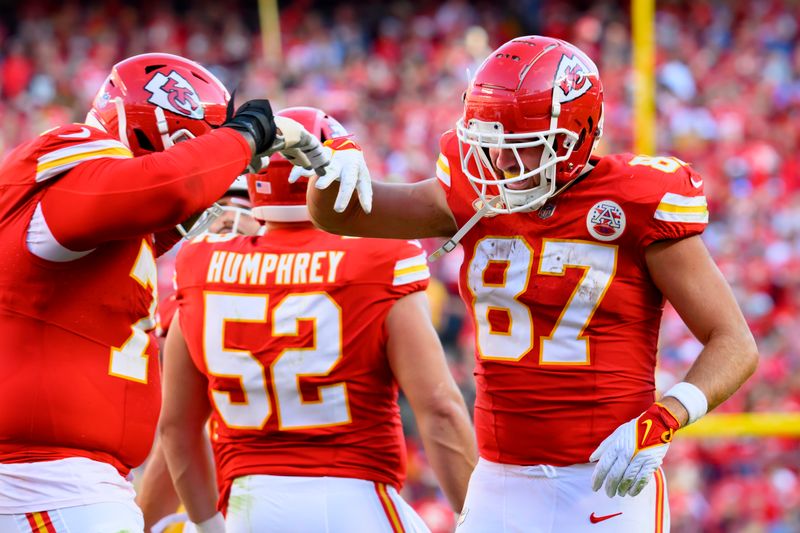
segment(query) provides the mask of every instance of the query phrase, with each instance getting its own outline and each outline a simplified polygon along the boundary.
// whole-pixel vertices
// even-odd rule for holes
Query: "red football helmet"
[[[496,213],[510,213],[537,210],[556,192],[556,182],[563,184],[579,175],[601,135],[603,114],[603,91],[597,68],[590,58],[573,45],[561,40],[538,36],[524,36],[509,41],[493,52],[478,69],[465,94],[463,117],[457,123],[462,168],[477,193],[488,209]],[[519,168],[519,174],[510,175],[494,168],[487,153],[490,148],[511,150]],[[525,168],[519,153],[519,149],[543,146],[543,152],[537,168]],[[539,175],[539,184],[531,188],[515,190],[504,185],[527,180]]]
[[[252,206],[252,213],[255,218],[266,221],[283,222],[294,222],[311,220],[306,205],[306,193],[309,181],[307,176],[300,177],[295,183],[289,183],[289,176],[294,166],[278,152],[270,157],[269,165],[258,173],[248,175],[248,190]],[[324,142],[329,139],[349,135],[344,127],[336,120],[319,109],[311,107],[291,107],[277,112],[276,116],[286,117],[297,121],[309,132]],[[297,167],[296,171],[304,169]]]
[[[161,53],[149,53],[131,57],[116,64],[98,92],[86,119],[87,124],[98,127],[119,138],[137,156],[152,152],[165,150],[177,142],[206,133],[213,127],[219,126],[226,120],[226,107],[230,97],[228,91],[218,79],[201,65],[179,56]]]

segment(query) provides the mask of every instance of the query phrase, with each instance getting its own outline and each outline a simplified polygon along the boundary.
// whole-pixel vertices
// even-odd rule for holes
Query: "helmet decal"
[[[194,119],[204,119],[204,108],[200,105],[196,92],[189,82],[174,70],[167,75],[157,72],[144,87],[151,95],[148,102],[174,113]]]
[[[577,99],[591,89],[593,85],[589,77],[593,72],[576,56],[570,57],[563,55],[559,63],[556,74],[554,84],[560,91],[556,91],[556,97],[559,102],[568,102]]]
[[[272,194],[272,190],[271,183],[267,181],[259,180],[255,180],[255,192],[259,194]]]

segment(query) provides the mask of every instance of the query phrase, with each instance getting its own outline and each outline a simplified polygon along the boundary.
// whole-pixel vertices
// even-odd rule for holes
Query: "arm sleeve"
[[[427,254],[418,241],[412,240],[392,245],[397,248],[392,277],[392,287],[391,292],[398,298],[414,292],[425,290],[429,284],[430,276],[430,271],[427,265]]]
[[[643,227],[642,244],[646,246],[657,241],[679,239],[699,234],[703,232],[708,223],[709,215],[702,178],[686,164],[673,174],[662,174],[659,179],[663,185],[657,196],[653,197],[648,207],[649,223]]]
[[[130,159],[99,158],[81,163],[70,170],[48,188],[42,199],[42,211],[52,234],[61,245],[75,251],[92,249],[101,243],[165,231],[205,208],[222,196],[232,182],[244,169],[251,156],[249,146],[242,136],[229,128],[220,128],[200,137],[180,143],[166,151]]]

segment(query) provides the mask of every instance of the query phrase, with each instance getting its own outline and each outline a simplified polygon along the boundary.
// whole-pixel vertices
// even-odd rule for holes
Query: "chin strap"
[[[439,259],[447,253],[451,252],[457,245],[462,238],[485,216],[493,211],[489,208],[495,206],[502,202],[502,197],[498,195],[492,198],[477,211],[453,236],[435,251],[427,257],[428,261],[433,262]]]
[[[467,233],[478,223],[480,219],[490,213],[494,213],[490,207],[495,207],[502,202],[502,197],[498,195],[492,198],[477,211],[452,237],[436,250],[427,257],[428,262],[434,262],[453,250],[464,236]],[[585,169],[578,177],[574,178],[557,190],[541,204],[543,205],[559,195],[575,183],[581,179],[590,171],[595,167],[588,162]],[[541,206],[530,210],[530,212],[538,210]]]

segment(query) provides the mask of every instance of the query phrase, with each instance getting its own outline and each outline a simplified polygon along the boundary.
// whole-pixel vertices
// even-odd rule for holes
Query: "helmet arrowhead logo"
[[[174,113],[194,119],[204,119],[204,108],[201,106],[196,92],[189,82],[174,70],[167,75],[157,72],[144,87],[151,95],[148,102]]]
[[[588,76],[594,74],[577,56],[569,57],[563,55],[559,63],[554,82],[555,87],[556,99],[559,103],[568,102],[574,100],[586,93],[593,85]]]

